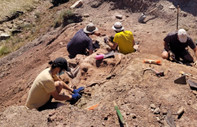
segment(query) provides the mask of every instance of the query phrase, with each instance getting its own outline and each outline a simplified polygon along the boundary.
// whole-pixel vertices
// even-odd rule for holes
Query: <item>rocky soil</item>
[[[167,126],[172,127],[176,126],[181,127],[195,127],[197,122],[197,91],[190,88],[189,84],[181,85],[173,82],[180,76],[180,70],[193,75],[186,78],[197,81],[195,75],[197,72],[197,67],[183,65],[164,60],[160,56],[163,49],[163,39],[167,33],[176,30],[176,7],[179,3],[181,9],[179,20],[179,28],[185,28],[195,42],[197,39],[197,16],[196,18],[197,11],[196,7],[197,3],[195,0],[186,1],[182,0],[124,0],[100,0],[96,1],[88,0],[84,0],[82,6],[73,10],[77,17],[81,19],[75,23],[68,24],[55,28],[51,26],[45,33],[40,34],[40,36],[14,52],[0,59],[0,125],[4,127],[13,127],[17,126],[26,127],[33,127],[31,126],[42,127],[54,126],[63,127],[114,127],[119,126],[138,127],[150,127]],[[72,79],[66,73],[61,78],[72,87],[86,86],[86,88],[82,97],[77,103],[71,104],[68,102],[62,102],[64,105],[56,109],[45,110],[41,112],[34,110],[27,110],[24,106],[28,92],[34,79],[42,70],[48,66],[48,61],[52,60],[60,56],[66,58],[72,68],[79,66],[80,68],[76,77]],[[98,54],[103,53],[107,53],[107,47],[103,41],[103,37],[116,34],[111,28],[115,21],[121,21],[125,28],[133,32],[135,40],[140,43],[140,51],[128,55],[116,54],[114,58],[109,58],[102,61],[96,61],[94,57]],[[69,59],[66,46],[69,41],[78,30],[85,27],[89,22],[93,22],[98,28],[102,36],[92,36],[93,40],[98,40],[101,47],[96,52],[89,56],[77,55],[76,59]],[[46,14],[55,13],[59,10],[70,7],[75,1],[70,1],[62,4],[56,7],[51,8],[49,1],[42,1],[44,5],[42,9]],[[121,126],[115,111],[113,101],[117,104],[126,124]],[[164,71],[165,76],[158,77],[150,71],[143,71],[148,68],[152,68],[159,71]],[[146,59],[152,59],[161,60],[161,65],[146,64],[142,62]],[[145,23],[139,23],[138,19],[142,12],[148,12],[155,9],[152,13],[146,15]],[[94,110],[88,110],[88,107],[98,104]],[[41,5],[33,11],[40,11]],[[182,115],[176,112],[183,110]]]

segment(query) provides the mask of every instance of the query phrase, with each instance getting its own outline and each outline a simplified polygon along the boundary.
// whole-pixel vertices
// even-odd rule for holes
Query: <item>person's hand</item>
[[[169,51],[169,58],[173,60],[175,60],[175,54],[171,51]]]
[[[139,51],[139,45],[136,45],[136,44],[132,47],[137,51]]]
[[[83,90],[84,90],[84,87],[79,87],[81,88],[75,89],[73,91],[74,94],[78,93]]]
[[[194,63],[195,66],[197,66],[197,59]]]
[[[74,93],[76,94],[72,94],[72,99],[77,100],[81,98],[81,95],[78,93]]]
[[[110,36],[109,39],[109,41],[113,42],[114,38],[114,36]]]
[[[105,37],[104,39],[104,43],[107,43],[109,41],[108,37]]]
[[[102,35],[98,32],[94,32],[94,35],[98,36]]]

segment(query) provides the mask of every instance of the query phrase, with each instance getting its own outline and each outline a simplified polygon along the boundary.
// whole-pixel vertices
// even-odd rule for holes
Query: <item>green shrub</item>
[[[0,56],[6,55],[7,54],[11,52],[9,47],[4,45],[0,47]]]
[[[68,18],[71,17],[74,15],[72,11],[70,10],[62,10],[56,19],[54,23],[54,27],[56,28],[60,26],[65,22],[68,22],[69,19],[69,23],[70,23],[74,22],[70,19]]]

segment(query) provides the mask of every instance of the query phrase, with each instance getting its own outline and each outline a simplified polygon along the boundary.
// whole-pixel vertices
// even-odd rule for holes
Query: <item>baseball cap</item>
[[[52,65],[52,67],[60,67],[61,71],[62,70],[70,71],[71,70],[68,66],[67,60],[66,59],[62,57],[59,57],[57,58],[53,61],[51,61],[48,63]]]
[[[119,32],[120,31],[124,30],[124,27],[123,27],[121,22],[115,22],[115,23],[112,27],[112,29]]]
[[[187,32],[183,29],[179,29],[178,32],[178,38],[181,43],[186,43],[187,41]]]

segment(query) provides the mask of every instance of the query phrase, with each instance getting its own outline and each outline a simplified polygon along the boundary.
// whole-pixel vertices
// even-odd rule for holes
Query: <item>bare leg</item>
[[[55,84],[56,89],[58,93],[60,93],[63,87],[63,83],[62,85],[61,81],[56,81]]]

